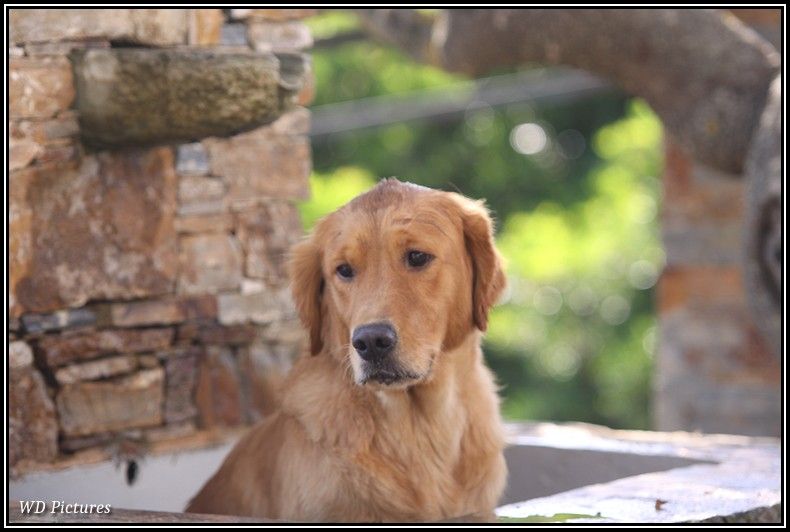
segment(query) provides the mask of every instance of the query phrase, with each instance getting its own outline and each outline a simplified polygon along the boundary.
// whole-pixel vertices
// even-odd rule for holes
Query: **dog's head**
[[[294,247],[289,268],[293,294],[300,318],[309,331],[312,354],[323,352],[350,363],[356,381],[359,385],[406,387],[428,378],[439,355],[457,346],[476,328],[485,332],[489,308],[496,302],[506,283],[499,255],[494,246],[492,223],[485,206],[457,194],[439,191],[388,179],[320,221],[307,239]]]

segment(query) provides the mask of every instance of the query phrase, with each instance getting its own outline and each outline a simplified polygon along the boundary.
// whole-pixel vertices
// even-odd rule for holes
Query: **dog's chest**
[[[447,415],[433,411],[430,418],[408,410],[404,415],[394,415],[387,423],[388,429],[377,432],[368,450],[357,455],[354,459],[365,478],[361,484],[368,487],[363,496],[379,507],[379,515],[389,515],[392,520],[432,520],[457,515],[463,511],[461,507],[462,494],[465,488],[458,477],[459,464],[464,460],[462,442],[464,435],[465,417],[462,411],[457,410]]]

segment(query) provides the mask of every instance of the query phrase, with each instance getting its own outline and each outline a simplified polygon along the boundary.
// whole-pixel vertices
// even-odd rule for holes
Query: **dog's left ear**
[[[482,201],[475,201],[456,195],[461,207],[465,244],[473,265],[473,280],[472,317],[477,328],[484,332],[487,328],[489,310],[497,301],[506,286],[506,278],[501,257],[495,246],[494,237],[494,228],[492,220],[487,209]]]
[[[310,338],[311,354],[315,355],[319,353],[323,346],[321,310],[321,301],[324,284],[321,268],[321,255],[319,247],[315,244],[313,234],[305,240],[295,245],[292,249],[288,266],[291,289],[300,319],[309,332]]]

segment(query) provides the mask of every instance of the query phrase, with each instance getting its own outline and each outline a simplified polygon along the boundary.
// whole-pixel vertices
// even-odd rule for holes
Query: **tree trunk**
[[[646,99],[672,134],[697,160],[730,173],[740,173],[771,82],[779,70],[779,56],[774,47],[728,12],[705,9],[464,9],[442,11],[434,20],[412,10],[358,10],[364,25],[375,37],[400,47],[418,60],[433,63],[447,70],[478,76],[499,69],[534,62],[544,64],[563,64],[581,68],[606,78],[632,94]]]

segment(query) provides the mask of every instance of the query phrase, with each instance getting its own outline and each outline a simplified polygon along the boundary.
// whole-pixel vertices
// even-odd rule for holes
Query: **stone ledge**
[[[679,432],[625,431],[578,423],[570,424],[533,423],[511,426],[510,443],[518,445],[539,445],[561,449],[627,453],[637,456],[665,456],[698,461],[692,465],[620,478],[616,481],[588,485],[560,493],[500,507],[496,512],[499,517],[514,522],[536,516],[555,516],[560,514],[584,516],[567,522],[613,523],[750,522],[775,522],[776,512],[772,509],[781,503],[781,452],[779,440],[774,438]]]
[[[71,54],[77,95],[76,108],[80,114],[81,133],[86,144],[96,147],[110,147],[192,141],[209,136],[226,136],[271,122],[294,105],[296,96],[304,83],[305,57],[300,54],[262,54],[202,49],[153,49],[117,48],[77,50]]]
[[[593,523],[638,522],[666,523],[683,522],[776,522],[778,506],[781,502],[781,461],[779,440],[772,438],[614,430],[583,424],[528,423],[508,426],[509,451],[522,448],[531,459],[519,464],[517,455],[506,453],[511,473],[525,468],[535,477],[528,482],[540,482],[540,477],[567,474],[576,475],[578,469],[563,471],[564,465],[587,461],[591,469],[604,470],[608,463],[617,466],[619,479],[613,481],[591,478],[575,478],[577,488],[501,507],[497,511],[500,521],[509,523],[534,522],[543,517],[552,522],[563,521],[563,514],[572,518],[566,522],[589,522]],[[224,432],[201,432],[185,438],[151,444],[143,471],[150,482],[167,482],[173,478],[199,486],[214,470],[244,430],[237,430],[231,435]],[[60,500],[64,497],[54,488],[69,472],[64,471],[37,481],[36,498]],[[107,499],[124,506],[122,479],[106,485]],[[18,511],[10,520],[17,522],[47,522],[64,516],[20,516]],[[209,443],[218,444],[214,449],[202,451],[199,473],[194,478],[196,462],[187,462],[187,457],[198,455],[184,451],[206,449]],[[204,517],[174,512],[166,517],[174,522],[193,522]],[[173,492],[171,501],[157,509],[163,510],[181,508],[180,494]],[[158,517],[158,513],[134,512],[132,517],[144,523]],[[125,513],[105,517],[85,517],[75,522],[97,520],[110,523]],[[25,488],[11,483],[11,499],[19,499]],[[480,521],[479,516],[463,516],[450,521],[457,522]],[[80,500],[81,493],[69,491],[69,497],[80,502],[101,502]],[[184,456],[180,466],[170,453]],[[624,457],[633,464],[628,467],[620,467]],[[240,518],[237,522],[247,522],[248,518]],[[149,478],[156,471],[155,480]]]

